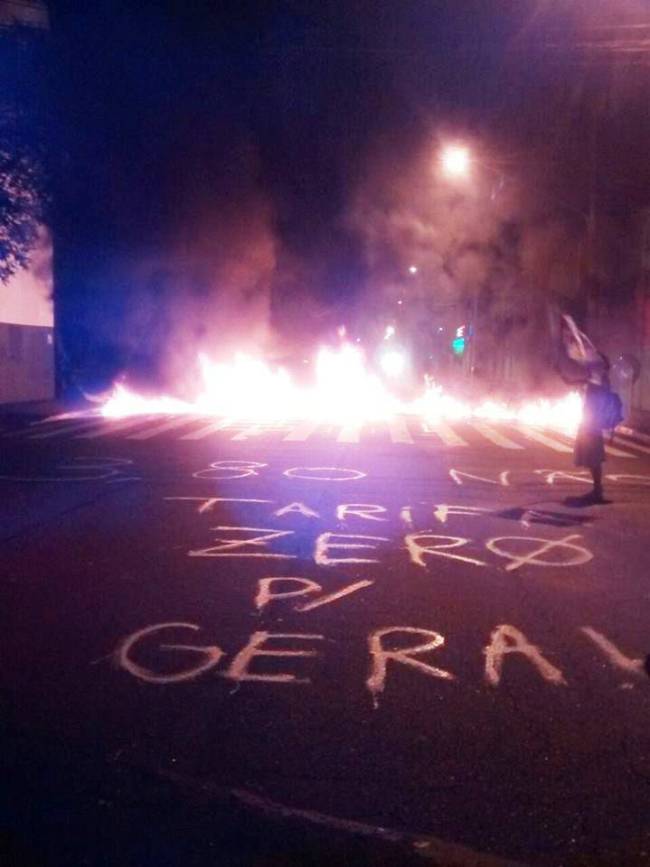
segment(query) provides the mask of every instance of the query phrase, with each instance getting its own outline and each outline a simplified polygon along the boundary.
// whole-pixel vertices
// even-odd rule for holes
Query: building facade
[[[52,247],[49,233],[43,228],[37,247],[32,251],[29,266],[16,273],[5,283],[0,282],[0,403],[14,403],[52,399],[55,391],[55,356],[52,263]],[[20,31],[20,39],[29,38],[29,28],[36,28],[39,32],[48,27],[48,13],[44,3],[33,0],[0,0],[0,39],[14,39]]]
[[[48,400],[54,397],[55,385],[54,318],[52,295],[52,248],[48,234],[43,230],[40,242],[32,254],[29,268],[18,272],[6,284],[0,284],[0,403]]]

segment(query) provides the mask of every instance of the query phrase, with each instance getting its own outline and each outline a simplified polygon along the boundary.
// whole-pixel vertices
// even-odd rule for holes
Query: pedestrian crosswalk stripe
[[[627,448],[631,448],[646,454],[650,454],[650,447],[637,442],[631,439],[624,438],[618,435],[614,437],[614,441],[617,445],[621,445]]]
[[[623,451],[611,445],[606,443],[605,446],[605,451],[613,456],[625,458],[634,458],[635,455],[625,451]]]
[[[635,430],[630,428],[626,425],[619,425],[617,428],[617,434],[623,435],[629,437],[633,437],[645,443],[650,444],[650,435],[641,431]]]
[[[393,443],[413,444],[414,441],[406,423],[403,418],[393,418],[388,424],[390,438]]]
[[[228,427],[233,423],[234,419],[230,418],[225,418],[218,422],[213,421],[209,424],[189,433],[184,435],[179,438],[181,440],[197,440],[205,438],[211,434]]]
[[[452,446],[468,446],[468,443],[461,437],[445,422],[440,421],[434,424],[428,423],[424,426],[426,431],[434,433],[442,440],[445,445]]]
[[[29,423],[30,428],[35,429],[49,424],[67,422],[72,422],[81,420],[88,421],[90,417],[80,412],[73,412],[60,415],[51,415],[41,419],[38,419]]]
[[[231,438],[232,441],[239,441],[246,440],[251,437],[261,435],[259,434],[264,433],[264,429],[259,425],[251,425],[233,436]]]
[[[119,432],[143,425],[150,421],[150,417],[146,416],[128,417],[112,421],[110,425],[102,426],[92,430],[75,435],[74,439],[94,439],[106,436],[111,436],[114,432]]]
[[[285,442],[299,442],[306,441],[311,435],[317,431],[320,426],[319,423],[309,422],[302,422],[294,427],[283,439]]]
[[[524,448],[521,444],[515,442],[507,437],[497,430],[481,421],[476,420],[470,423],[474,429],[496,445],[503,448],[514,450],[520,450]]]
[[[346,443],[359,443],[361,429],[359,425],[348,425],[343,427],[337,437],[337,442]]]
[[[629,452],[613,447],[609,442],[604,442],[604,448],[607,453],[612,455],[612,456],[624,458],[634,458],[637,457]],[[569,445],[572,452],[573,450],[573,444],[570,442],[566,444]],[[569,439],[568,434],[565,439]]]
[[[518,428],[525,437],[547,446],[556,451],[564,453],[571,453],[573,448],[560,441],[555,439],[533,428],[523,427]]]
[[[163,433],[170,431],[197,421],[196,416],[175,416],[154,426],[129,435],[125,438],[132,440],[146,440]]]
[[[83,422],[74,424],[66,424],[34,434],[29,435],[29,439],[43,439],[61,436],[79,431],[87,430],[94,427],[101,420],[97,419],[87,419]]]
[[[104,437],[137,441],[148,441],[171,433],[170,439],[197,442],[221,431],[232,441],[244,442],[253,437],[299,443],[314,438],[336,439],[339,443],[371,445],[381,441],[413,445],[420,442],[446,447],[482,447],[476,441],[476,434],[481,438],[483,447],[490,445],[511,451],[526,449],[538,444],[564,454],[573,452],[572,437],[561,432],[511,423],[486,422],[481,419],[461,420],[454,422],[424,423],[416,417],[399,416],[380,424],[348,424],[333,429],[331,425],[314,421],[296,421],[291,428],[286,422],[273,424],[246,422],[235,417],[218,418],[202,416],[166,415],[130,416],[119,419],[92,415],[52,419],[37,427],[31,425],[18,431],[14,430],[0,434],[4,437],[22,437],[31,440],[44,440],[57,437],[78,440],[92,440]],[[650,448],[626,436],[617,435],[613,443],[606,442],[605,447],[608,454],[618,458],[634,459],[650,453]]]

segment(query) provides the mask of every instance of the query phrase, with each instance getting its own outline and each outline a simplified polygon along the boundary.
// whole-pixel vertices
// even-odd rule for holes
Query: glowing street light
[[[470,150],[466,146],[456,144],[445,146],[440,155],[440,161],[442,170],[445,176],[451,179],[460,180],[467,178],[470,172],[472,160]]]
[[[415,275],[418,271],[418,270],[417,266],[413,265],[412,265],[410,266],[409,266],[408,270],[411,275]]]

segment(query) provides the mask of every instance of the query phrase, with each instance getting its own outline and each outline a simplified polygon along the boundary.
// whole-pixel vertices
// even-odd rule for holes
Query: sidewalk
[[[16,418],[29,419],[47,418],[49,416],[78,411],[90,408],[93,405],[82,399],[65,401],[55,400],[0,404],[0,419]]]

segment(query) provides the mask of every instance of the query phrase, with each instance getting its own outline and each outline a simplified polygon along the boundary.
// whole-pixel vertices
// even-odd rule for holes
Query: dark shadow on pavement
[[[515,507],[494,513],[498,517],[519,522],[525,522],[529,524],[545,524],[553,526],[565,527],[589,525],[595,521],[595,517],[586,515],[575,515],[564,512],[554,511],[523,506],[525,507]]]
[[[574,508],[583,508],[594,505],[611,505],[614,501],[603,498],[604,497],[599,498],[595,497],[591,494],[587,494],[576,497],[567,497],[563,502],[564,505]]]
[[[265,815],[234,798],[230,788],[185,787],[157,771],[108,754],[100,743],[84,744],[59,736],[24,731],[0,716],[0,748],[3,758],[0,786],[0,865],[11,867],[190,867],[328,867],[345,864],[357,867],[418,867],[424,863],[405,833],[395,841],[314,825],[302,820]],[[433,867],[441,867],[444,862],[436,858],[425,861]],[[0,692],[0,711],[6,709]]]

